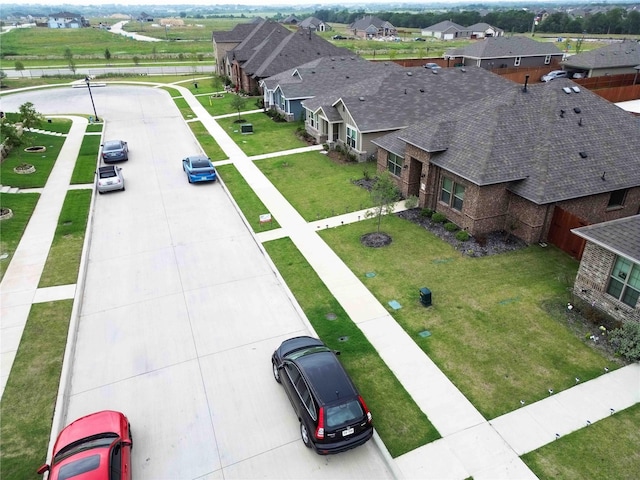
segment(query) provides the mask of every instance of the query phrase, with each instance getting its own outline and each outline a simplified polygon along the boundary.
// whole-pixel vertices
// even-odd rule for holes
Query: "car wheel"
[[[104,192],[100,191],[98,191],[98,194],[102,195]]]
[[[187,182],[192,183],[191,177],[188,175],[187,174],[188,180],[189,181]]]
[[[272,361],[272,368],[274,379],[275,379],[277,383],[281,383],[280,375],[279,374],[279,370],[275,362]]]
[[[125,186],[123,186],[122,189],[122,191],[125,191]]]
[[[305,422],[300,421],[300,431],[302,440],[304,444],[307,448],[311,448],[311,443],[308,430],[307,429],[304,423]]]

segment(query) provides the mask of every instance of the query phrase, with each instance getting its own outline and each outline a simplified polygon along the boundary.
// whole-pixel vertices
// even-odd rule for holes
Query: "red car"
[[[106,410],[91,414],[76,420],[61,431],[54,446],[52,463],[44,465],[37,470],[38,475],[49,471],[49,480],[62,480],[66,479],[81,480],[107,480],[112,479],[131,480],[131,452],[133,444],[130,425],[126,416],[119,412]]]

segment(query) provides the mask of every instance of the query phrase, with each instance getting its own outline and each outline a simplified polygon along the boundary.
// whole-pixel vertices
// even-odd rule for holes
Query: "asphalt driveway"
[[[271,376],[270,354],[285,337],[308,334],[308,325],[264,251],[219,183],[189,185],[180,165],[182,157],[201,152],[193,136],[166,91],[144,87],[112,86],[92,89],[98,115],[107,119],[105,138],[128,140],[130,161],[122,163],[127,191],[101,195],[96,199],[87,274],[73,368],[67,422],[85,414],[105,408],[121,410],[129,416],[134,434],[133,473],[136,479],[301,478],[390,478],[390,473],[373,441],[352,451],[326,459],[305,448],[299,438],[297,422],[284,392]],[[29,100],[44,114],[92,112],[87,90],[66,88],[13,95],[2,99],[2,109],[11,110]]]

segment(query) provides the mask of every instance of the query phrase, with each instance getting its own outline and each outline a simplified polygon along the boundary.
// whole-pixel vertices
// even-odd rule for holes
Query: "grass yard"
[[[71,180],[70,184],[86,184],[93,183],[95,179],[95,174],[98,164],[98,157],[100,148],[101,136],[97,135],[85,135],[77,158]]]
[[[205,108],[210,115],[215,116],[237,113],[231,105],[231,101],[236,95],[232,93],[223,93],[221,97],[213,97],[210,95],[198,95],[196,98]],[[246,104],[244,110],[253,110],[261,108],[256,102],[262,98],[257,96],[255,97],[246,97]]]
[[[91,188],[84,190],[68,190],[59,218],[53,241],[49,252],[39,284],[39,288],[61,285],[75,284],[77,280],[85,235],[92,194]]]
[[[61,149],[66,137],[61,137],[36,133],[29,133],[30,139],[27,144],[14,148],[5,160],[0,166],[0,184],[21,188],[35,188],[44,187]],[[27,174],[18,174],[12,169],[24,163],[32,164],[36,169],[35,173]],[[46,151],[41,153],[32,153],[24,152],[24,148],[31,145],[41,145],[46,147]]]
[[[33,304],[31,309],[3,396],[0,406],[0,416],[2,420],[0,428],[0,477],[7,479],[37,479],[36,471],[46,460],[46,456],[68,330],[68,326],[73,304],[72,300]]]
[[[27,224],[40,197],[40,194],[36,193],[13,194],[0,192],[0,208],[10,208],[13,213],[13,217],[1,221],[0,226],[1,235],[0,238],[0,254],[8,254],[6,258],[0,259],[0,280],[2,279],[11,261],[25,229]]]
[[[382,230],[393,237],[392,245],[376,249],[364,247],[359,240],[362,235],[376,230],[375,219],[318,232],[385,306],[394,299],[403,307],[395,311],[387,307],[394,318],[488,420],[518,408],[522,399],[528,404],[548,396],[549,387],[558,392],[574,385],[576,376],[585,381],[601,375],[606,365],[611,369],[618,367],[574,335],[563,323],[564,307],[569,298],[569,289],[577,270],[577,262],[553,247],[532,246],[520,251],[480,258],[471,258],[464,256],[426,230],[393,215],[382,219]],[[433,306],[427,309],[420,304],[418,291],[422,286],[432,290]],[[418,334],[427,330],[432,336],[424,338]],[[375,278],[365,278],[366,272],[375,272]]]
[[[264,246],[307,316],[319,336],[330,348],[341,351],[340,360],[358,387],[373,415],[375,427],[392,456],[396,457],[439,438],[439,434],[383,361],[361,331],[351,320],[289,238],[266,242]],[[338,318],[331,321],[326,318],[329,313],[335,314]],[[339,342],[338,337],[349,336],[348,342]]]
[[[640,403],[593,424],[588,428],[583,428],[541,448],[522,456],[523,460],[540,480],[575,479],[622,479],[635,480],[640,470]]]
[[[276,218],[272,217],[271,222],[264,223],[260,223],[259,219],[261,214],[269,213],[267,209],[262,202],[240,174],[234,165],[229,164],[216,167],[217,171],[247,220],[254,232],[258,233],[269,230],[280,228]]]
[[[376,164],[371,162],[338,164],[326,155],[316,152],[308,152],[299,154],[256,161],[256,165],[307,221],[312,221],[367,208],[373,205],[369,191],[355,185],[351,181],[366,177],[376,176]]]
[[[296,136],[296,131],[299,127],[303,126],[303,122],[276,122],[263,112],[251,114],[240,114],[240,119],[244,120],[244,123],[249,123],[253,125],[254,134],[241,134],[241,123],[236,123],[238,119],[237,115],[224,118],[215,119],[239,146],[245,154],[249,156],[286,150],[307,146],[307,144]]]
[[[172,97],[176,106],[179,110],[185,120],[196,118],[196,116],[189,106],[187,102],[184,98],[180,96],[181,97]]]
[[[196,137],[207,156],[213,161],[227,159],[228,157],[212,136],[209,133],[200,121],[195,121],[193,122],[189,122],[188,125]]]
[[[50,132],[62,133],[63,134],[68,134],[72,125],[72,121],[68,119],[58,118],[51,118],[53,119],[48,119],[44,122],[42,124],[41,128]]]

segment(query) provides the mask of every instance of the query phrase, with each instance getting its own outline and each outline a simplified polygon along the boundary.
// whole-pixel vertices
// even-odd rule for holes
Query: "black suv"
[[[365,403],[337,358],[335,352],[328,348],[320,340],[310,337],[302,336],[285,340],[272,355],[273,373],[276,381],[282,384],[292,404],[300,422],[301,437],[305,445],[322,455],[337,453],[362,445],[373,436],[372,416]]]

